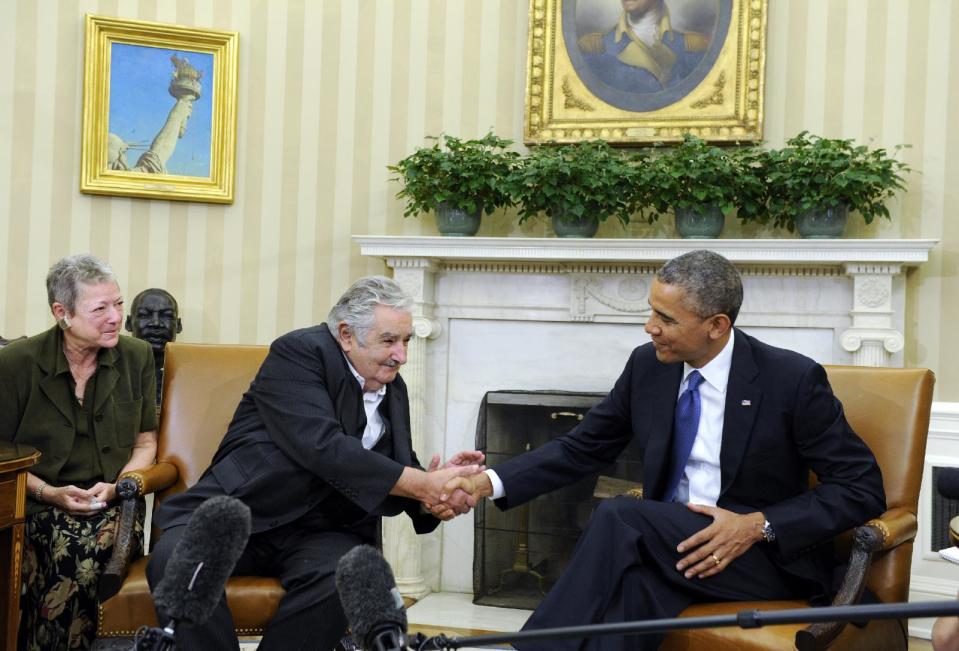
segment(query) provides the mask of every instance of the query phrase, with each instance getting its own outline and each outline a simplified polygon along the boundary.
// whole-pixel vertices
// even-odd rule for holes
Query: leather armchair
[[[267,353],[266,346],[202,345],[170,342],[166,349],[157,463],[145,469],[124,474],[117,483],[123,506],[113,556],[104,571],[99,586],[98,638],[132,637],[141,625],[156,626],[157,621],[145,573],[147,557],[130,562],[132,526],[139,498],[152,492],[155,508],[168,496],[180,492],[197,481],[210,462],[239,402]],[[239,636],[260,636],[275,612],[284,592],[277,579],[261,577],[233,577],[227,582],[226,594]],[[154,528],[151,538],[156,539],[160,532]]]
[[[848,569],[833,605],[848,605],[858,602],[866,586],[883,602],[908,601],[913,539],[917,532],[917,510],[935,376],[927,369],[899,369],[841,366],[827,366],[826,370],[835,394],[842,401],[848,421],[874,453],[882,471],[888,510],[878,518],[865,523],[834,541],[837,555],[848,560]],[[890,651],[908,649],[906,620],[876,620],[862,627],[852,624],[777,625],[755,629],[723,628],[677,631],[667,634],[660,651],[737,651],[798,649],[804,651],[823,649]],[[686,609],[680,616],[730,615],[745,610],[766,610],[809,607],[804,601],[698,603]]]

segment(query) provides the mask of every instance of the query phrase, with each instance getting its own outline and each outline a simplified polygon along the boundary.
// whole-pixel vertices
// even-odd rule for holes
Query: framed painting
[[[762,139],[767,0],[530,0],[525,129],[526,143],[571,142],[601,138],[613,143],[632,144],[681,140],[684,133],[691,133],[711,141],[753,141]]]
[[[81,191],[89,194],[129,196],[156,199],[232,203],[234,186],[237,94],[238,33],[232,32],[89,15],[86,16],[86,33],[81,170]]]

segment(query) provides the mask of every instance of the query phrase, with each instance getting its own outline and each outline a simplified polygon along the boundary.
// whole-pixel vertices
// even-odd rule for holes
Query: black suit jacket
[[[411,445],[408,393],[401,376],[388,386],[384,401],[391,427],[393,458],[363,448],[361,440],[366,421],[361,389],[340,348],[325,324],[290,332],[274,341],[249,390],[245,393],[210,466],[194,487],[163,502],[154,517],[158,526],[165,528],[185,524],[199,503],[216,495],[232,495],[251,508],[253,533],[265,532],[296,520],[337,493],[367,514],[392,516],[406,510],[419,533],[431,532],[440,522],[433,516],[421,513],[418,501],[388,495],[406,466],[421,468]]]
[[[881,472],[871,451],[850,427],[820,365],[798,353],[769,346],[735,329],[735,341],[727,391],[720,459],[722,484],[717,506],[740,513],[762,511],[778,533],[775,552],[784,570],[828,586],[832,569],[831,546],[822,544],[844,531],[882,513],[886,507]],[[644,493],[647,499],[663,499],[667,477],[675,407],[682,378],[683,363],[665,364],[658,361],[652,344],[635,349],[610,394],[569,433],[494,468],[504,484],[505,497],[497,502],[503,509],[521,504],[540,494],[565,485],[614,461],[627,444],[634,439],[642,452],[644,465]],[[810,489],[809,470],[816,474],[820,483]]]

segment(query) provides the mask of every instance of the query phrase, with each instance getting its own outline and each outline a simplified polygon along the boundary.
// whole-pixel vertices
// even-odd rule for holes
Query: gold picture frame
[[[762,139],[767,0],[554,0],[530,0],[525,127],[526,144],[564,143],[601,138],[613,143],[626,144],[678,141],[688,132],[714,142],[756,141]],[[643,28],[636,6],[651,6],[658,12]],[[684,31],[683,21],[693,29]]]
[[[227,31],[115,18],[87,14],[85,21],[86,33],[80,192],[92,194],[232,204],[234,191],[238,57],[238,33]]]

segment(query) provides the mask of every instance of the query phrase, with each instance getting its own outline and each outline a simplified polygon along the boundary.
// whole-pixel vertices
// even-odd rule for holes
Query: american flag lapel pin
[[[751,406],[751,402],[749,399],[745,399],[741,401],[741,406],[747,407]]]

